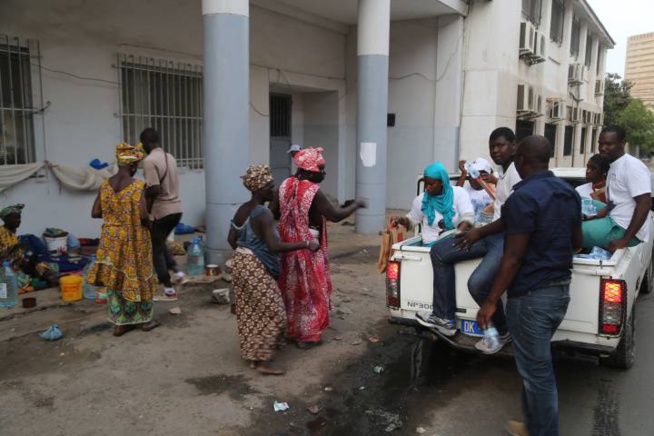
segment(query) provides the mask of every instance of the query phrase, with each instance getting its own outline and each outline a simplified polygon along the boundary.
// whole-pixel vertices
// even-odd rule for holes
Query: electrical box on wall
[[[387,116],[387,127],[393,127],[395,126],[396,118],[396,114],[394,113],[388,113]]]

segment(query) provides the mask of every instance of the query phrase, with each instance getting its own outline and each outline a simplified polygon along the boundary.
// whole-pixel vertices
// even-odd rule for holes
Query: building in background
[[[426,165],[438,159],[454,172],[457,160],[488,156],[487,137],[496,126],[514,127],[521,137],[534,133],[546,135],[554,145],[553,166],[583,166],[593,151],[602,120],[603,82],[606,52],[614,43],[585,0],[513,0],[491,1],[433,0],[391,0],[386,20],[388,71],[388,102],[379,107],[357,101],[370,80],[360,74],[362,49],[359,33],[366,11],[360,5],[375,7],[385,1],[323,0],[167,0],[156,7],[144,0],[87,1],[5,0],[0,3],[0,158],[0,174],[12,164],[37,164],[45,160],[79,169],[81,189],[90,160],[113,161],[114,145],[123,139],[134,143],[141,129],[150,125],[161,131],[163,146],[178,158],[185,223],[199,225],[207,221],[206,173],[216,173],[215,188],[237,193],[233,203],[246,196],[238,177],[245,170],[243,162],[271,163],[278,181],[293,171],[287,149],[291,143],[324,147],[328,174],[322,188],[340,201],[357,195],[359,171],[371,165],[385,168],[378,181],[381,191],[369,200],[379,207],[407,208],[415,193],[416,179]],[[205,75],[205,47],[218,41],[207,24],[225,4],[238,4],[249,27],[248,42],[234,56],[247,59],[247,102],[236,101],[249,137],[207,162],[205,124],[217,122],[204,112],[208,100],[222,97],[209,89],[226,89],[221,74]],[[6,190],[0,203],[27,202],[21,231],[40,234],[45,227],[63,227],[83,237],[99,234],[100,222],[89,217],[94,192],[64,188],[50,171],[43,170]],[[386,114],[382,123],[387,145],[378,147],[376,159],[363,162],[359,135],[362,111]],[[227,232],[228,222],[208,223]],[[231,59],[217,59],[218,67],[231,64]],[[216,159],[233,164],[215,168]],[[362,51],[377,57],[375,46]]]
[[[636,98],[640,99],[647,105],[654,110],[654,32],[632,36],[628,38],[625,68],[625,75],[624,79],[633,83],[631,90],[631,95]]]

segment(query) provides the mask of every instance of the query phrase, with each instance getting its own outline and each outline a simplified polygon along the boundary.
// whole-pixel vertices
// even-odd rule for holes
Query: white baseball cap
[[[290,148],[287,151],[287,153],[296,152],[300,151],[302,149],[300,145],[296,144],[292,144]]]
[[[472,163],[473,168],[475,168],[478,172],[484,171],[489,174],[493,171],[491,165],[486,159],[479,157],[473,162]]]

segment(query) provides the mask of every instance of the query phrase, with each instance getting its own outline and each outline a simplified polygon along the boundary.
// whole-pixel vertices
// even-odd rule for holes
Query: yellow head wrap
[[[119,165],[123,165],[132,163],[136,163],[142,160],[145,156],[144,151],[137,145],[136,147],[123,142],[116,147],[116,158]]]
[[[271,169],[268,165],[252,165],[248,167],[245,175],[241,176],[243,183],[246,188],[252,192],[254,192],[264,187],[273,180]]]

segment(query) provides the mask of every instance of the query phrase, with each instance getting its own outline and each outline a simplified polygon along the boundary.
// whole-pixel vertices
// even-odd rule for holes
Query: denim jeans
[[[558,394],[551,353],[551,339],[565,316],[570,299],[569,294],[569,281],[562,283],[552,284],[529,291],[526,295],[507,299],[507,315],[508,327],[512,336],[516,364],[523,381],[522,403],[530,436],[558,436]]]
[[[483,304],[490,293],[493,282],[498,273],[501,259],[503,255],[504,239],[504,232],[487,236],[484,240],[487,247],[487,252],[481,262],[469,278],[468,283],[468,288],[471,295],[475,301],[480,307]],[[500,299],[497,303],[495,312],[491,320],[500,335],[506,334],[507,330],[503,301]]]
[[[166,285],[170,283],[171,277],[168,271],[177,268],[177,264],[175,260],[167,246],[166,242],[167,238],[180,221],[182,213],[175,213],[163,217],[154,221],[151,231],[151,236],[153,251],[153,261],[159,282]]]
[[[462,250],[458,247],[454,245],[454,239],[450,237],[437,241],[430,250],[433,272],[433,314],[437,317],[447,319],[454,319],[456,307],[455,282],[455,276],[454,265],[460,261],[482,257],[488,252],[487,237],[471,245],[470,250]]]

